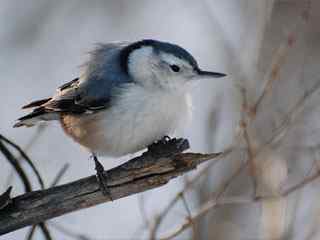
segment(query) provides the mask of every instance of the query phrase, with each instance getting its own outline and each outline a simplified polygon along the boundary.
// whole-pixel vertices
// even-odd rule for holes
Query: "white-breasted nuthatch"
[[[66,133],[81,145],[88,149],[93,155],[120,156],[140,150],[169,134],[177,127],[181,119],[185,118],[190,109],[189,105],[188,86],[194,81],[203,78],[222,77],[226,74],[201,70],[193,56],[184,49],[174,44],[149,39],[130,43],[114,43],[102,44],[91,53],[90,59],[84,66],[84,70],[80,77],[59,87],[56,94],[49,98],[32,102],[22,108],[34,108],[31,113],[18,119],[14,127],[27,126],[32,126],[40,121],[58,120]]]

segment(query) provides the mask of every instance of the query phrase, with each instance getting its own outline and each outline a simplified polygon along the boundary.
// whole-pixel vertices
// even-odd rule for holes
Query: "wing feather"
[[[91,53],[89,61],[84,66],[84,73],[78,78],[73,79],[73,80],[62,85],[58,88],[56,94],[51,98],[35,101],[23,107],[26,108],[35,108],[32,112],[19,119],[15,126],[32,126],[39,120],[53,120],[57,119],[60,113],[81,114],[90,114],[108,108],[115,92],[114,90],[122,87],[127,84],[132,84],[133,80],[129,77],[127,73],[123,71],[121,64],[121,50],[129,43],[111,43],[109,44],[101,44],[93,51]]]

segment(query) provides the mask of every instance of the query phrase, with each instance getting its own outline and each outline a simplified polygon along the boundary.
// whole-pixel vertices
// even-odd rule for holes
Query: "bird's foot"
[[[103,195],[107,196],[112,200],[110,201],[114,200],[112,199],[110,190],[107,184],[106,184],[108,180],[108,176],[107,176],[103,166],[98,160],[98,158],[94,155],[92,155],[92,157],[95,163],[95,167],[97,180],[101,191],[102,191]]]
[[[149,152],[154,155],[164,154],[167,152],[171,154],[174,152],[181,152],[186,149],[189,148],[189,144],[187,140],[186,139],[178,138],[171,138],[168,136],[164,136],[163,138],[158,141],[155,142],[148,146],[148,152]]]
[[[156,141],[148,146],[148,151],[153,152],[154,152],[158,149],[163,147],[163,146],[167,144],[171,141],[174,140],[168,136],[164,136],[164,137],[157,141]]]

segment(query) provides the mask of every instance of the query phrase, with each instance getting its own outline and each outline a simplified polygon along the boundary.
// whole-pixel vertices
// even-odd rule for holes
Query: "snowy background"
[[[127,40],[133,41],[145,38],[152,38],[171,42],[181,45],[193,54],[202,68],[228,74],[227,78],[204,81],[192,91],[194,109],[193,120],[180,135],[189,139],[191,143],[191,151],[198,152],[222,151],[232,143],[241,114],[241,95],[237,86],[243,86],[247,89],[248,101],[253,103],[261,93],[264,85],[272,74],[278,74],[273,88],[261,105],[262,110],[252,127],[251,133],[257,146],[264,141],[298,99],[319,80],[320,41],[320,1],[268,0],[255,1],[247,0],[155,1],[95,0],[91,1],[79,0],[58,1],[30,0],[25,2],[16,0],[0,0],[0,132],[22,146],[27,146],[37,132],[37,128],[12,129],[13,121],[23,114],[19,107],[32,100],[49,96],[54,92],[55,88],[79,75],[79,67],[87,58],[87,54],[96,43]],[[319,223],[319,208],[317,204],[320,192],[316,181],[292,196],[276,203],[275,212],[270,213],[267,204],[256,204],[224,206],[211,212],[198,223],[193,235],[189,229],[176,239],[256,239],[316,239],[319,235],[313,226]],[[160,188],[57,218],[48,223],[54,239],[72,239],[56,227],[58,225],[78,234],[83,234],[93,239],[133,239],[148,238],[148,229],[141,214],[141,200],[150,222],[183,186],[186,177],[181,177]],[[268,153],[257,159],[260,168],[269,170],[260,174],[265,185],[272,184],[268,180],[276,177],[295,183],[309,172],[318,156],[319,136],[319,98],[318,93],[308,105],[280,147],[271,146]],[[61,167],[68,162],[70,167],[60,183],[78,179],[94,173],[94,166],[87,153],[63,134],[59,124],[53,123],[46,127],[27,151],[38,167],[49,185]],[[236,161],[246,157],[237,155],[227,162],[218,164],[198,188],[188,193],[187,200],[192,210],[198,208],[232,170]],[[1,155],[0,190],[4,191],[10,183],[14,188],[13,195],[21,194],[23,190],[20,180],[15,176],[11,177],[11,167]],[[180,202],[170,213],[159,230],[159,236],[171,230],[182,221],[186,213]],[[246,172],[228,192],[237,194],[250,192],[251,184]],[[119,165],[131,156],[121,159],[101,159],[106,169]],[[28,227],[4,236],[0,239],[24,239]],[[272,72],[272,67],[278,61],[281,66],[277,73]],[[33,239],[43,239],[42,232],[38,231]],[[278,223],[276,228],[269,226],[272,221]],[[34,188],[38,188],[34,179]]]

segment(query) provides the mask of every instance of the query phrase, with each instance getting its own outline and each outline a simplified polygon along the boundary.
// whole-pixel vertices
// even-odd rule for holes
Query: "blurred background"
[[[320,2],[299,0],[202,0],[198,1],[98,0],[87,1],[73,0],[64,1],[34,0],[23,2],[16,0],[0,0],[0,133],[14,141],[25,149],[49,186],[65,163],[71,164],[59,184],[85,177],[94,174],[94,167],[89,155],[70,139],[64,136],[59,124],[55,123],[37,128],[12,129],[13,121],[22,115],[21,106],[35,99],[47,97],[54,93],[54,88],[79,76],[79,66],[88,58],[87,54],[97,43],[115,41],[133,41],[145,38],[152,38],[171,42],[181,45],[193,54],[204,69],[228,73],[228,78],[203,81],[192,92],[194,106],[193,119],[178,135],[190,139],[192,152],[217,152],[232,147],[232,153],[213,166],[203,166],[187,175],[176,179],[160,188],[50,220],[47,224],[53,239],[146,239],[168,236],[191,217],[185,207],[190,210],[192,220],[183,232],[171,239],[319,239],[320,210],[318,200],[320,196],[319,181],[305,181],[319,172],[319,104],[320,98],[318,94],[320,49]],[[23,186],[4,157],[0,154],[0,193],[12,184],[14,196],[23,193]],[[164,209],[186,185],[200,172],[203,176],[172,208],[160,224],[156,224]],[[25,239],[30,229],[26,228],[0,237],[0,239]],[[229,204],[222,204],[211,207],[198,216],[208,202],[217,200],[217,193],[224,193],[219,199],[231,199]],[[121,164],[132,156],[119,159],[101,159],[106,169]],[[262,197],[259,201],[236,201],[236,199],[251,199],[255,196]],[[33,239],[45,239],[37,228]],[[30,172],[34,189],[39,189],[37,182]],[[294,189],[290,187],[301,183],[301,187]],[[238,170],[247,161],[248,165]]]

